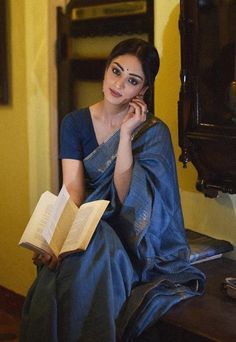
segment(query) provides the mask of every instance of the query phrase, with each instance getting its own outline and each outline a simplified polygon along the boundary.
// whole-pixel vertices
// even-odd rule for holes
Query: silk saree
[[[119,130],[84,159],[84,163],[88,193],[86,200],[107,199],[110,203],[100,222],[86,251],[66,256],[55,270],[51,271],[45,266],[40,267],[36,278],[27,296],[22,314],[21,342],[43,341],[48,342],[85,342],[96,341],[107,342],[120,341],[124,342],[133,341],[147,328],[156,322],[167,310],[180,301],[203,293],[205,276],[198,270],[189,264],[190,253],[185,234],[176,174],[175,162],[169,130],[163,121],[150,117],[134,134],[132,144],[134,160],[132,178],[129,191],[123,205],[119,201],[113,181],[116,156],[119,140]]]

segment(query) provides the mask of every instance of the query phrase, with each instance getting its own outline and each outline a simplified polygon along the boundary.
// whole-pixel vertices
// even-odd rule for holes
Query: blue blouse
[[[92,121],[91,114],[89,108],[83,108],[78,111],[74,111],[66,115],[63,119],[61,124],[60,133],[60,150],[59,159],[71,159],[82,160],[92,152],[98,145]]]

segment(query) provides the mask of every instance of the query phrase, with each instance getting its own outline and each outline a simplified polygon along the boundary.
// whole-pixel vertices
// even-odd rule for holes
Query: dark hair
[[[110,54],[107,60],[106,67],[107,69],[114,58],[123,55],[128,54],[136,56],[139,60],[142,66],[143,71],[145,76],[146,84],[149,87],[145,94],[144,99],[147,104],[150,104],[152,97],[153,91],[154,81],[159,69],[160,62],[158,52],[156,48],[150,43],[138,38],[131,38],[122,41],[117,44],[113,49]]]

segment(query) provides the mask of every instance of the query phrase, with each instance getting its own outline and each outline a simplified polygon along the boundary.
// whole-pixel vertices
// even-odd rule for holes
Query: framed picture
[[[1,12],[0,19],[0,105],[8,104],[9,100],[9,94],[8,73],[8,60],[7,27],[7,0],[0,0],[0,14]]]

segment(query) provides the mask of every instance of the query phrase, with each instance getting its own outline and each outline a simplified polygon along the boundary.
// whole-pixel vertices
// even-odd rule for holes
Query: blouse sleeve
[[[82,160],[83,158],[82,151],[82,147],[80,139],[81,133],[80,135],[78,124],[75,117],[74,117],[73,113],[69,113],[71,114],[66,115],[62,121],[61,123],[60,132],[60,151],[59,158],[62,159],[71,159]]]

